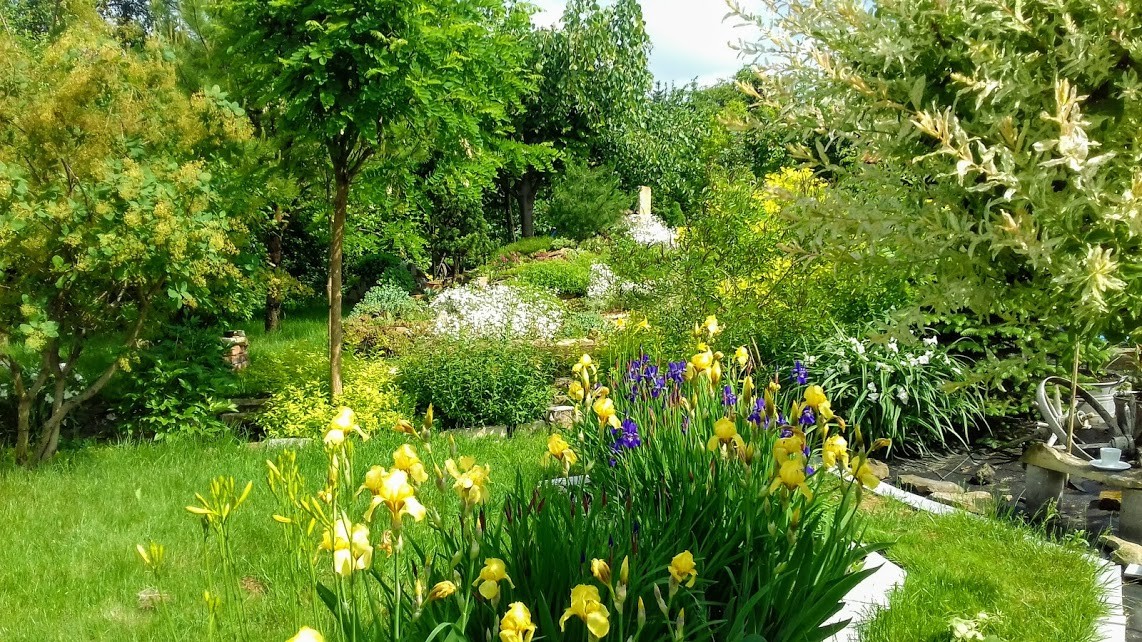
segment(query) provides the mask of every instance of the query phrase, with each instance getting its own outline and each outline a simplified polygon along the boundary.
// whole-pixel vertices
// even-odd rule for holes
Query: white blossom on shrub
[[[433,330],[440,334],[456,336],[461,334],[515,338],[529,338],[552,339],[558,332],[564,320],[564,313],[558,303],[539,294],[520,287],[498,284],[485,286],[470,284],[444,291],[432,301],[430,308],[434,314]]]
[[[628,232],[635,241],[643,245],[660,245],[673,246],[676,241],[676,234],[675,230],[666,225],[659,219],[652,215],[641,215],[637,212],[627,216],[626,223]]]

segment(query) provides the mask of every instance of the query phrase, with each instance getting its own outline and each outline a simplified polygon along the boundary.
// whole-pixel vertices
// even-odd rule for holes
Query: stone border
[[[1095,623],[1095,642],[1125,642],[1127,619],[1123,608],[1121,567],[1092,553],[1087,552],[1086,557],[1097,565],[1099,576],[1098,581],[1103,589],[1102,599],[1109,612]],[[876,494],[897,500],[915,509],[939,515],[961,513],[982,519],[985,518],[948,505],[942,504],[900,489],[882,481],[872,492]]]

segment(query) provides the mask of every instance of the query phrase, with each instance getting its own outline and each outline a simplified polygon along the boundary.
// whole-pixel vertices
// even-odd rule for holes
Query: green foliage
[[[567,297],[585,297],[590,283],[591,266],[598,258],[592,253],[579,251],[570,253],[567,258],[549,259],[525,262],[504,272],[519,282],[534,287],[542,288]]]
[[[344,345],[358,355],[370,357],[385,357],[403,354],[411,348],[416,335],[423,331],[422,324],[399,321],[384,317],[374,317],[366,315],[353,315],[344,322]]]
[[[36,418],[19,413],[18,459],[47,458],[57,449],[59,422],[110,381],[143,334],[185,307],[213,312],[240,311],[250,302],[243,271],[235,264],[248,235],[244,219],[220,203],[232,159],[242,152],[250,131],[240,109],[215,87],[190,96],[179,86],[176,68],[154,42],[126,50],[108,35],[104,23],[97,19],[74,26],[49,43],[29,46],[0,31],[0,177],[0,360],[6,363],[20,395],[29,405],[70,377],[70,372],[91,337],[117,337],[119,356],[82,391]],[[41,376],[24,381],[19,362],[23,355],[36,354]],[[28,451],[34,424],[40,438],[35,454]]]
[[[117,398],[114,413],[122,419],[122,430],[133,437],[152,437],[156,440],[184,438],[215,437],[228,433],[228,427],[219,417],[220,413],[234,409],[229,399],[237,392],[235,375],[223,359],[223,350],[216,332],[183,327],[168,329],[163,336],[152,342],[149,348],[122,378],[113,392]]]
[[[874,342],[839,331],[820,343],[805,345],[807,367],[831,393],[834,408],[854,425],[858,425],[869,440],[888,438],[892,440],[891,448],[911,454],[923,454],[967,443],[969,436],[983,421],[986,405],[978,385],[967,383],[970,365],[950,354],[947,346],[940,345],[938,337],[928,337],[918,344],[900,344],[895,338]]]
[[[606,166],[590,167],[580,162],[572,162],[567,164],[562,174],[555,180],[550,199],[540,204],[542,208],[540,218],[560,235],[578,240],[582,240],[610,230],[619,222],[624,211],[629,207],[634,198],[620,189],[617,175]]]
[[[749,116],[765,119],[772,111],[768,108],[750,108],[747,97],[728,82],[705,88],[692,85],[681,87],[658,87],[651,95],[645,119],[621,123],[608,131],[595,155],[615,167],[625,189],[632,192],[642,185],[653,187],[655,213],[672,225],[683,225],[688,214],[693,215],[701,209],[705,191],[717,174],[739,175],[746,173],[761,176],[779,169],[785,158],[782,144],[775,134],[757,129],[731,128],[728,124],[742,121]]]
[[[760,55],[772,57],[775,73],[767,74],[766,99],[781,104],[780,119],[792,127],[798,142],[815,141],[796,149],[796,157],[834,178],[839,189],[816,204],[790,213],[805,223],[803,248],[870,266],[889,263],[917,283],[917,302],[906,322],[925,323],[921,310],[942,317],[963,312],[976,320],[979,335],[1020,335],[1012,353],[989,349],[981,373],[1001,387],[1008,373],[1063,343],[1091,346],[1101,334],[1116,342],[1138,328],[1142,305],[1140,212],[1139,133],[1142,129],[1136,45],[1142,34],[1142,16],[1116,0],[1035,2],[1012,7],[982,0],[855,5],[847,2],[778,1],[766,3],[780,33],[815,53],[810,57],[787,57],[783,43],[759,44]],[[858,162],[834,163],[839,151]]]
[[[417,287],[416,279],[403,260],[398,256],[385,252],[379,252],[364,256],[351,266],[354,282],[365,284],[369,287],[379,286],[385,283],[390,283],[396,285],[407,294],[415,291]]]
[[[314,379],[299,379],[285,385],[274,393],[266,404],[264,412],[258,415],[257,422],[269,437],[321,437],[340,407],[345,406],[356,409],[361,427],[367,431],[390,430],[406,411],[399,390],[394,384],[394,378],[391,365],[382,360],[362,360],[347,360],[344,393],[330,402],[328,383],[322,377]]]
[[[540,488],[535,502],[530,488],[509,497],[507,504],[521,515],[507,526],[513,568],[531,569],[515,587],[531,603],[549,603],[583,581],[588,568],[576,558],[609,560],[614,578],[623,559],[630,556],[628,603],[641,597],[648,607],[647,628],[628,617],[611,620],[616,639],[671,640],[673,626],[682,621],[682,639],[710,641],[749,640],[825,640],[835,632],[822,624],[841,607],[840,598],[873,570],[860,568],[859,560],[879,546],[862,540],[863,526],[856,509],[863,489],[824,473],[789,476],[788,464],[804,472],[803,446],[818,452],[824,439],[826,421],[807,428],[794,447],[779,441],[779,431],[748,419],[756,404],[753,394],[766,396],[771,422],[806,390],[787,385],[776,399],[771,392],[746,391],[738,384],[747,370],[727,362],[724,377],[715,382],[702,373],[680,383],[667,379],[656,396],[652,367],[665,376],[669,357],[632,352],[617,360],[624,365],[608,377],[580,364],[573,376],[590,393],[578,403],[582,418],[570,432],[578,435],[572,448],[591,473],[581,486]],[[693,585],[671,581],[667,570],[676,554],[691,552],[698,572]],[[668,599],[664,617],[656,613],[655,584]],[[739,396],[730,410],[724,405],[723,383]],[[614,423],[595,409],[613,402]],[[730,423],[734,438],[714,426]],[[778,446],[796,451],[777,457]],[[612,391],[608,397],[593,385],[597,383]],[[688,408],[671,400],[689,399]],[[576,639],[571,629],[563,639]],[[841,458],[827,466],[842,466]]]
[[[717,178],[711,184],[702,212],[680,231],[677,248],[644,247],[632,242],[617,242],[608,256],[618,278],[643,286],[626,293],[627,304],[644,311],[653,326],[673,335],[667,340],[678,349],[687,341],[693,318],[715,313],[726,328],[725,340],[736,345],[754,345],[764,361],[791,362],[796,355],[790,352],[797,344],[828,338],[835,323],[846,327],[861,326],[880,318],[908,299],[902,279],[883,269],[876,277],[825,257],[786,251],[795,236],[783,212],[805,201],[814,202],[824,194],[825,185],[806,170],[785,169],[757,181],[748,175]]]
[[[552,398],[550,386],[554,365],[550,356],[526,342],[485,339],[449,339],[434,337],[419,344],[402,360],[400,368],[400,383],[421,410],[432,404],[437,416],[447,424],[463,427],[479,427],[491,425],[519,426],[541,418]]]
[[[368,290],[364,297],[353,309],[350,316],[384,317],[390,319],[412,318],[423,312],[424,308],[420,302],[409,295],[407,291],[394,281],[383,280],[378,285]]]

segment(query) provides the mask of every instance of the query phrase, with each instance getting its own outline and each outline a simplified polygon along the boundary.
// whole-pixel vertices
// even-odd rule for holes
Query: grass
[[[887,555],[907,571],[906,583],[891,597],[890,608],[879,612],[862,630],[862,642],[949,642],[949,621],[954,617],[973,618],[982,611],[990,616],[985,632],[1007,642],[1082,642],[1093,639],[1094,622],[1106,611],[1099,598],[1096,566],[1084,553],[1089,552],[1081,541],[1051,541],[1039,529],[1003,519],[983,519],[963,514],[940,516],[914,510],[893,500],[870,496],[865,505],[869,540],[891,542]]]
[[[5,544],[0,553],[0,641],[207,639],[206,612],[201,596],[207,582],[202,563],[201,531],[196,519],[183,509],[218,474],[234,475],[240,487],[253,479],[256,488],[233,520],[239,573],[250,581],[244,604],[251,624],[251,640],[282,641],[297,631],[293,598],[286,581],[288,565],[279,549],[280,526],[269,518],[277,503],[265,485],[265,459],[275,454],[240,444],[202,445],[183,443],[88,448],[66,453],[56,462],[39,470],[0,470],[0,514],[5,515]],[[493,483],[490,507],[499,506],[518,469],[529,480],[537,480],[546,435],[522,433],[509,439],[457,436],[459,451],[491,466]],[[153,540],[165,545],[168,570],[161,589],[172,597],[161,611],[140,609],[137,594],[152,584],[135,551],[135,545]],[[391,464],[391,453],[402,441],[401,435],[387,432],[356,449],[356,468]],[[320,448],[303,448],[298,459],[314,491],[323,481],[324,457]],[[430,482],[421,489],[426,506],[441,506],[442,498]],[[434,444],[437,453],[447,453],[447,443],[439,435]],[[220,639],[237,639],[236,632],[220,631]]]

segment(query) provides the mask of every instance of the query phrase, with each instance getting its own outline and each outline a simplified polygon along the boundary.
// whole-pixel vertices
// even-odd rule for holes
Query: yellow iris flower
[[[671,577],[671,581],[675,584],[684,584],[688,587],[693,587],[698,576],[695,561],[691,552],[687,550],[680,553],[673,558],[668,568]]]
[[[851,470],[853,476],[857,479],[866,487],[871,489],[877,487],[880,483],[880,479],[873,472],[871,468],[868,464],[867,459],[862,457],[853,463]]]
[[[804,394],[804,398],[806,403],[815,410],[823,403],[827,403],[827,398],[821,386],[817,385],[812,385],[807,388]]]
[[[610,585],[611,579],[611,569],[608,563],[601,559],[592,559],[591,564],[591,572],[594,577],[605,585]]]
[[[394,467],[407,473],[414,483],[421,484],[428,480],[428,476],[426,470],[415,449],[411,444],[403,444],[393,453]]]
[[[324,436],[323,440],[326,445],[332,447],[337,447],[344,443],[348,433],[353,432],[357,433],[363,440],[368,440],[369,436],[361,427],[357,421],[354,411],[346,407],[341,407],[331,422]]]
[[[734,422],[728,418],[724,417],[716,422],[714,428],[715,433],[708,442],[707,447],[709,451],[716,451],[722,446],[732,446],[736,451],[741,452],[745,450],[745,443],[741,436],[739,435]]]
[[[547,443],[548,449],[547,455],[556,459],[563,463],[565,470],[569,470],[578,460],[578,456],[565,440],[558,434],[552,434],[549,438]]]
[[[333,571],[344,578],[351,575],[354,570],[366,570],[371,566],[374,549],[370,542],[368,528],[363,524],[352,524],[347,518],[343,517],[335,521],[332,531],[328,528],[324,531],[322,541],[319,548],[333,553]]]
[[[739,366],[744,367],[749,361],[749,352],[745,346],[741,346],[736,349],[734,357],[737,362]]]
[[[592,407],[599,420],[600,425],[604,425],[608,424],[614,427],[619,427],[620,423],[616,415],[616,409],[612,400],[603,394],[601,389],[600,397],[595,400]]]
[[[483,567],[473,585],[478,587],[479,593],[486,599],[490,601],[497,601],[500,595],[499,583],[506,580],[513,589],[514,584],[506,571],[506,566],[503,560],[498,558],[487,558]]]
[[[473,457],[460,457],[459,464],[451,459],[446,460],[445,467],[454,480],[453,488],[459,495],[466,507],[470,508],[484,503],[487,498],[487,485],[489,481],[490,467],[486,465],[476,465]]]
[[[800,430],[795,429],[792,436],[788,437],[780,438],[775,442],[773,451],[774,457],[780,464],[792,458],[799,462],[803,459],[804,455],[805,442],[804,435]]]
[[[427,601],[430,602],[447,598],[456,592],[457,588],[454,582],[445,580],[437,583],[430,589],[427,597]]]
[[[830,468],[836,466],[838,462],[847,467],[849,459],[847,448],[847,442],[843,436],[839,435],[834,435],[826,438],[822,452],[822,459],[825,466]]]
[[[320,632],[307,626],[303,626],[295,635],[287,640],[287,642],[325,642],[325,639]]]
[[[578,585],[571,590],[571,606],[566,609],[559,622],[561,631],[565,630],[565,622],[572,617],[579,617],[586,625],[589,633],[596,639],[605,637],[610,630],[609,611],[602,603],[598,589],[590,585]]]
[[[508,609],[500,623],[500,642],[531,642],[537,628],[532,622],[530,612],[522,602],[513,602]]]
[[[366,521],[371,521],[374,510],[383,504],[390,512],[394,529],[399,530],[403,516],[408,515],[416,521],[423,521],[427,510],[415,496],[415,490],[408,482],[408,475],[405,471],[397,469],[387,470],[379,466],[373,466],[366,474],[362,488],[369,490],[374,496],[365,514]]]
[[[569,398],[576,402],[582,402],[585,397],[585,390],[582,384],[578,381],[572,381],[568,387],[568,394]]]
[[[806,477],[804,465],[799,459],[792,459],[784,462],[780,466],[778,474],[771,485],[770,492],[773,492],[783,485],[788,489],[792,491],[800,491],[808,501],[812,501],[813,493],[806,483]]]

